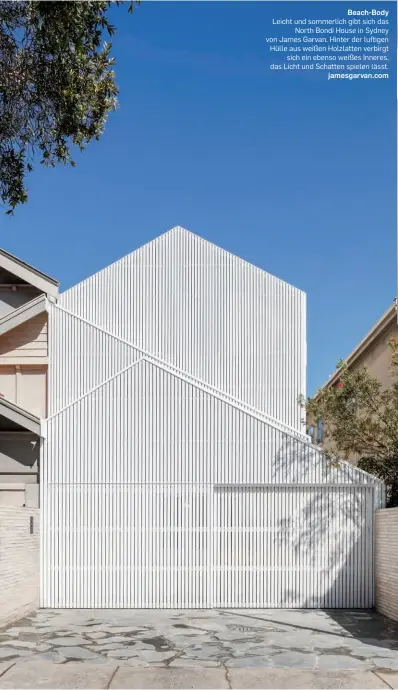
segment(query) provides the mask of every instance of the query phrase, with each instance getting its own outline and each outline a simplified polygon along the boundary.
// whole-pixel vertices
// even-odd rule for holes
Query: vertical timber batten
[[[305,382],[305,294],[178,227],[60,296],[60,307],[51,304],[49,326],[50,349],[49,410],[43,447],[41,501],[42,508],[41,607],[69,608],[209,608],[213,607],[362,608],[373,605],[373,512],[383,501],[382,485],[353,466],[331,467],[304,436],[297,400]]]

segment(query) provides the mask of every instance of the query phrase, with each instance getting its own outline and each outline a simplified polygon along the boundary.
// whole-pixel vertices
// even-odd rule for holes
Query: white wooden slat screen
[[[56,486],[48,489],[45,516],[53,526],[47,535],[46,547],[51,556],[52,568],[43,572],[42,589],[42,606],[68,608],[208,608],[212,607],[295,608],[367,608],[373,605],[373,490],[372,486],[262,487],[194,485],[106,485]]]
[[[225,487],[215,490],[214,605],[219,607],[292,608],[367,608],[373,605],[373,488],[364,486],[242,487]]]

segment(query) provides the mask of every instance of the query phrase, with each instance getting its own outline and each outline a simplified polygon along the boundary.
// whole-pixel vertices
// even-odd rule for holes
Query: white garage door
[[[47,487],[43,519],[43,526],[48,521],[53,528],[47,532],[41,582],[42,606],[59,608],[206,608],[211,606],[209,579],[212,575],[211,560],[208,493],[202,487],[101,485],[80,487],[64,485],[60,487]],[[46,567],[46,554],[51,560],[51,568]]]
[[[365,608],[373,605],[373,562],[372,543],[373,487],[234,487],[228,486],[215,488],[209,485],[163,486],[53,486],[47,488],[42,524],[52,525],[45,532],[45,558],[51,559],[43,564],[41,586],[41,605],[45,607],[86,608],[123,608],[298,607]]]
[[[214,605],[220,607],[335,608],[368,607],[373,605],[373,491],[371,487],[289,487],[220,487],[215,493],[215,572]]]

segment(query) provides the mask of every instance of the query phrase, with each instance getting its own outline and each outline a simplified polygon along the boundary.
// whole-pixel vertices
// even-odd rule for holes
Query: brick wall
[[[39,585],[39,509],[9,507],[0,507],[0,627],[21,617],[38,607]],[[30,520],[33,516],[33,534],[30,533]]]
[[[376,589],[376,608],[381,613],[398,622],[398,508],[391,508],[376,511],[375,524],[375,567]]]

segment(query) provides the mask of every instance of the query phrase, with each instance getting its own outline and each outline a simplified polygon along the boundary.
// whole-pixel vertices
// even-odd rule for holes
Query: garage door
[[[218,607],[345,608],[366,608],[373,605],[373,488],[364,486],[356,487],[338,487],[294,487],[219,487],[215,492],[215,529],[213,605]]]
[[[42,568],[42,606],[68,608],[139,608],[282,607],[366,608],[373,605],[372,487],[215,487],[207,485],[182,485],[145,486],[117,485],[73,486],[49,486],[43,511],[43,524],[52,524],[46,535],[46,552],[51,556],[51,568]]]
[[[45,551],[51,559],[51,568],[42,567],[41,590],[42,607],[58,608],[211,608],[211,584],[208,580],[213,576],[209,509],[212,495],[206,487],[165,485],[161,486],[101,485],[89,486],[63,485],[47,487],[42,523],[52,525],[46,536]]]

